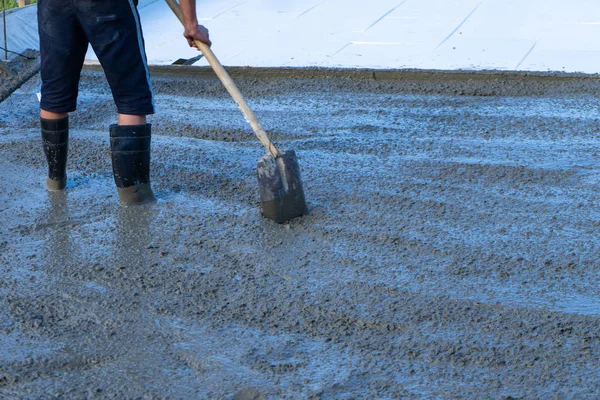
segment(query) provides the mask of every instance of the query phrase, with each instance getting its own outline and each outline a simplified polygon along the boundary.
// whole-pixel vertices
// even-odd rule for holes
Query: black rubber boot
[[[149,176],[150,162],[151,124],[143,125],[110,125],[110,137],[113,172],[121,204],[126,205],[139,205],[157,201],[151,189]]]
[[[55,120],[45,119],[41,118],[41,128],[44,151],[48,165],[48,177],[46,183],[47,189],[52,191],[63,190],[66,186],[67,177],[66,174],[66,166],[68,150],[68,116],[61,119]]]

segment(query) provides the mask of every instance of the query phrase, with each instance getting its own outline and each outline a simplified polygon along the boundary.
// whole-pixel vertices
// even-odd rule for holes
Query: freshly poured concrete
[[[37,73],[38,73],[40,68],[39,53],[32,50],[28,50],[23,53],[23,57],[19,57],[11,60],[8,62],[0,62],[0,102],[1,102],[8,97],[18,88]]]
[[[600,178],[597,81],[584,78],[408,73],[398,80],[269,78],[255,73],[235,77],[263,124],[284,149],[297,150],[311,213],[281,226],[260,217],[255,168],[264,151],[216,78],[153,75],[158,113],[153,118],[153,184],[159,203],[138,208],[120,208],[111,174],[107,126],[114,121],[112,99],[101,75],[87,71],[83,76],[79,111],[73,115],[68,190],[61,195],[44,190],[45,164],[38,131],[37,79],[32,80],[0,105],[0,169],[3,175],[0,211],[0,398],[33,398],[248,398],[260,394],[270,399],[427,398],[565,398],[594,399],[600,392],[599,276]]]

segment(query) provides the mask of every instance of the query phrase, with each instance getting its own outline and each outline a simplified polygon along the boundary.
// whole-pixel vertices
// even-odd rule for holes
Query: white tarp
[[[37,20],[37,6],[28,6],[23,8],[8,10],[6,13],[7,39],[7,45],[9,50],[16,52],[21,53],[27,48],[39,50],[39,40]],[[2,21],[2,13],[0,13],[0,47],[4,47],[4,30],[1,25]],[[0,60],[5,60],[5,52],[0,49]],[[17,56],[12,53],[7,54],[10,60]]]
[[[214,51],[225,65],[269,67],[278,66],[295,66],[450,69],[485,69],[555,71],[598,73],[600,69],[600,9],[596,0],[527,0],[224,0],[198,0],[200,22],[210,28]],[[163,0],[142,0],[139,7],[145,35],[148,59],[151,64],[169,64],[179,58],[190,58],[197,54],[182,37],[182,28]],[[35,24],[35,6],[8,15],[9,47],[17,51],[37,45],[37,28]],[[88,55],[89,62],[94,62],[95,55],[90,51]],[[200,60],[195,65],[206,65],[206,61]]]

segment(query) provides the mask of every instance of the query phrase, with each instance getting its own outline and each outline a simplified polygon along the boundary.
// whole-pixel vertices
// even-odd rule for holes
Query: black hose
[[[18,55],[19,56],[25,58],[29,60],[34,60],[35,58],[36,57],[31,57],[24,55],[20,53],[5,49],[5,48],[0,46],[0,50],[6,51],[6,52]]]
[[[8,48],[7,41],[7,37],[6,18],[6,13],[5,2],[6,1],[2,0],[2,6],[3,26],[4,46]],[[8,50],[4,49],[5,51],[5,60],[9,59],[8,58]]]

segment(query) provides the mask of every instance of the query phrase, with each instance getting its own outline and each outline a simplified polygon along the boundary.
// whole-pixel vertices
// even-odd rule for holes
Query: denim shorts
[[[113,96],[118,112],[122,114],[145,115],[154,113],[151,84],[144,47],[144,41],[137,6],[137,0],[38,0],[38,24],[40,40],[42,89],[41,94],[41,109],[57,113],[70,112],[76,109],[79,82],[81,71],[88,45],[91,44],[103,68]]]

